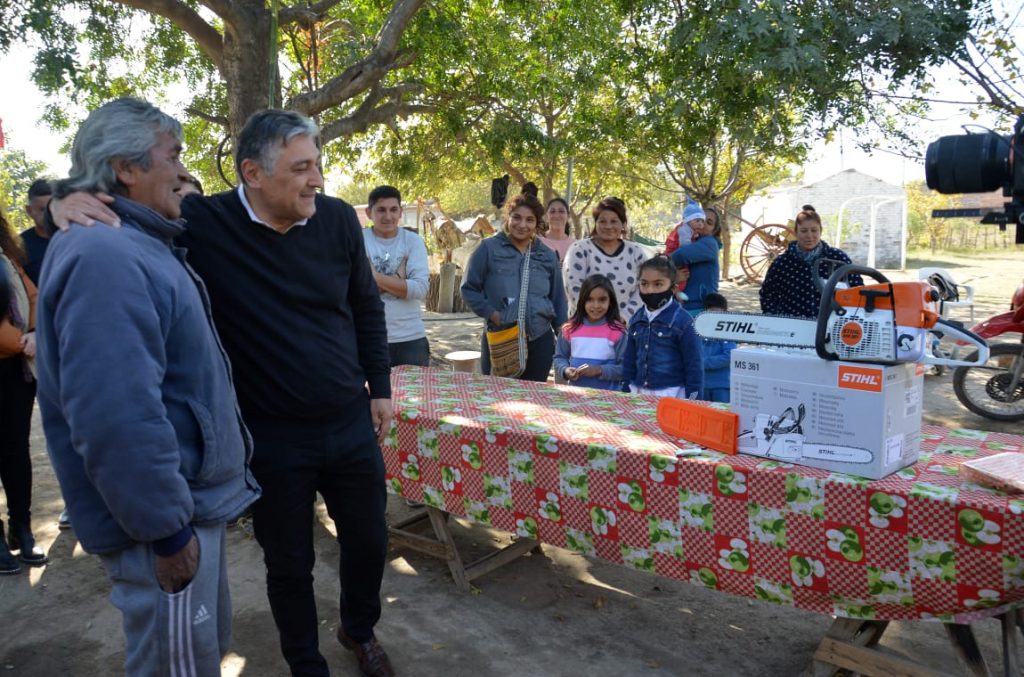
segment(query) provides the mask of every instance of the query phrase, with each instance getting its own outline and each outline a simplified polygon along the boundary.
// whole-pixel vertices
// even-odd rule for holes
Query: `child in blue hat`
[[[684,208],[682,221],[675,226],[665,242],[665,254],[670,255],[683,244],[689,244],[698,237],[694,229],[690,224],[696,220],[706,220],[706,215],[700,203],[687,196],[687,202]],[[685,277],[676,284],[679,300],[684,302],[689,300],[685,293],[687,282]],[[680,270],[688,270],[688,265],[680,266]]]

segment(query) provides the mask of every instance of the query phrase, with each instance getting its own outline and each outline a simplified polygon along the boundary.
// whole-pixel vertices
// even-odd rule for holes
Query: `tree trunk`
[[[268,75],[270,64],[270,16],[266,10],[258,9],[246,13],[246,25],[239,30],[226,26],[224,37],[224,78],[227,95],[229,130],[233,140],[237,136],[250,116],[254,113],[267,107],[280,105],[279,77],[275,60],[274,68],[275,84],[271,102]]]
[[[729,226],[729,221],[728,214],[731,208],[731,204],[728,199],[721,205],[721,237],[723,246],[722,249],[722,267],[720,275],[722,280],[728,280],[731,257],[731,230]]]

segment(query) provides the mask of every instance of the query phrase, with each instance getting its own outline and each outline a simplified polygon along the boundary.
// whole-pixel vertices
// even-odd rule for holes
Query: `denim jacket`
[[[470,258],[461,288],[462,297],[475,314],[486,319],[496,310],[501,314],[502,326],[510,325],[517,320],[522,270],[525,255],[516,248],[503,232],[482,241]],[[536,239],[531,249],[529,289],[527,296],[526,329],[529,340],[540,337],[547,331],[560,328],[567,318],[566,302],[559,261],[555,252]]]
[[[687,397],[696,392],[698,397],[703,397],[703,352],[701,339],[694,329],[692,317],[681,305],[673,301],[670,308],[665,309],[651,321],[644,309],[634,314],[628,326],[626,351],[623,360],[623,378],[625,382],[642,388],[657,389],[679,386],[684,386]]]

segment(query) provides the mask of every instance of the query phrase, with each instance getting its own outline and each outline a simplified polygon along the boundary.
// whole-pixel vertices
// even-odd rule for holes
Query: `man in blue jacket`
[[[320,493],[337,528],[340,551],[339,642],[354,653],[364,675],[390,677],[395,672],[373,629],[381,616],[380,590],[387,556],[386,491],[379,442],[387,436],[393,418],[385,312],[353,207],[342,201],[322,195],[318,127],[312,120],[293,111],[267,110],[253,114],[240,133],[234,151],[236,172],[242,181],[236,189],[210,196],[190,195],[180,206],[189,227],[176,238],[212,299],[213,320],[232,363],[240,411],[255,440],[252,469],[264,492],[253,510],[253,527],[267,566],[267,594],[279,634],[281,649],[293,675],[327,677],[330,668],[319,650],[320,625],[312,574],[315,559],[313,525],[315,498]],[[93,196],[82,192],[54,202],[53,214],[58,226],[68,217],[83,223],[113,223],[120,219]]]
[[[180,188],[187,175],[180,161],[182,130],[177,122],[150,104],[134,99],[117,99],[92,112],[74,138],[71,175],[56,191],[99,190],[116,196],[111,206],[123,225],[122,229],[72,227],[52,238],[42,272],[37,321],[39,386],[38,396],[51,458],[82,548],[100,556],[113,587],[111,601],[123,613],[126,644],[125,670],[128,675],[217,674],[230,642],[231,615],[224,550],[225,523],[251,505],[261,493],[247,466],[253,448],[236,402],[230,365],[213,325],[205,288],[172,240],[182,232]]]

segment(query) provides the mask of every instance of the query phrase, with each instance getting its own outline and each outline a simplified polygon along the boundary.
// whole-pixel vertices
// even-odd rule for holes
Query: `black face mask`
[[[674,295],[674,291],[671,287],[661,292],[651,293],[640,293],[641,299],[649,310],[657,310],[665,305],[673,299]]]

